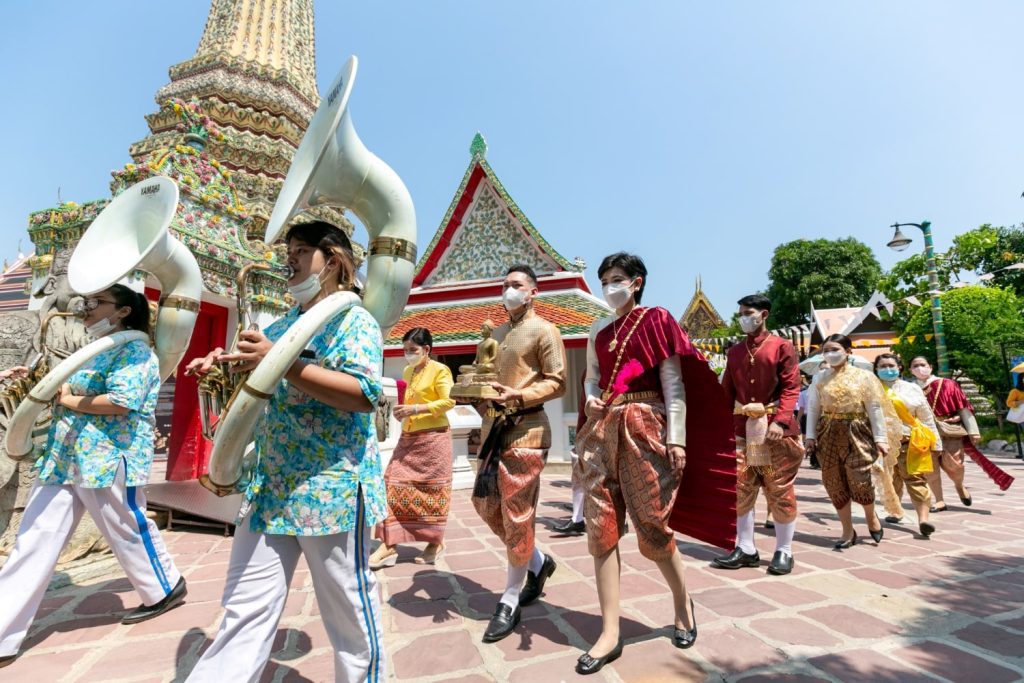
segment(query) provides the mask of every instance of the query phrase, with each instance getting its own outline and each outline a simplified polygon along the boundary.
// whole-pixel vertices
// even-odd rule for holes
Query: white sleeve
[[[979,436],[980,432],[974,413],[970,408],[963,408],[959,413],[963,427],[970,436]]]
[[[584,384],[584,392],[588,401],[592,398],[600,398],[601,393],[599,388],[600,380],[600,368],[596,352],[596,335],[603,327],[601,318],[592,324],[587,345],[586,360],[586,372]]]
[[[873,434],[874,442],[882,444],[888,444],[887,425],[881,400],[884,400],[884,390],[879,387],[879,391],[865,391],[864,403]],[[880,382],[874,376],[870,376],[867,381]]]
[[[686,412],[685,389],[682,381],[680,361],[678,355],[673,355],[660,363],[659,370],[666,410],[667,427],[666,445],[677,445],[685,447],[686,443]]]
[[[816,440],[816,431],[821,411],[819,395],[820,374],[816,374],[813,379],[811,386],[807,389],[806,408],[806,439]]]

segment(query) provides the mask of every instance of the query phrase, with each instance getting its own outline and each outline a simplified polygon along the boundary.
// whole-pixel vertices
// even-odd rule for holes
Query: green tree
[[[770,282],[767,293],[773,304],[771,324],[774,328],[809,322],[811,301],[817,309],[863,305],[869,299],[882,275],[882,269],[870,248],[854,238],[837,239],[797,240],[779,245],[774,252],[769,273]]]
[[[948,291],[941,296],[948,358],[954,374],[963,373],[970,377],[989,395],[1000,395],[1005,389],[1007,368],[1002,363],[1000,342],[1020,339],[1024,334],[1024,321],[1021,317],[1024,301],[1012,291],[982,286],[969,286]],[[902,334],[904,340],[893,348],[909,364],[911,358],[920,354],[928,358],[934,367],[936,363],[934,339],[925,339],[933,330],[930,306],[922,305],[915,310]],[[913,341],[905,341],[909,337],[914,337]]]
[[[965,273],[981,275],[1024,261],[1024,230],[1019,227],[996,227],[986,224],[956,236],[950,249],[944,254],[936,254],[936,263],[940,289],[945,291]],[[927,263],[923,253],[917,253],[899,262],[879,281],[878,289],[894,302],[914,294],[924,301],[930,288],[927,276]],[[995,285],[1011,288],[1018,296],[1024,296],[1024,270],[1013,269],[996,273],[990,282]],[[895,329],[902,331],[909,321],[910,313],[905,307],[897,307],[894,316]]]

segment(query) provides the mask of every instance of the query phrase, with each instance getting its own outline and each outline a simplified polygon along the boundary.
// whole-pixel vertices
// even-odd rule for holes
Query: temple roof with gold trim
[[[710,332],[719,328],[725,327],[726,323],[702,290],[702,280],[698,274],[694,294],[679,322],[680,326],[684,329],[691,338],[698,339],[710,336]]]

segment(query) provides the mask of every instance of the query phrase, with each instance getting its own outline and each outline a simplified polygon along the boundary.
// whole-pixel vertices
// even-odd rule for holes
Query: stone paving
[[[727,572],[707,566],[716,549],[680,541],[699,626],[698,645],[685,652],[670,645],[671,604],[658,570],[640,556],[632,535],[623,540],[622,629],[627,644],[622,658],[590,679],[597,681],[862,681],[866,682],[949,681],[1024,681],[1024,520],[1020,481],[1007,493],[1000,493],[974,465],[968,465],[968,478],[975,504],[933,516],[938,531],[930,541],[918,537],[912,510],[902,526],[887,525],[885,538],[878,547],[869,539],[844,552],[831,549],[839,528],[816,471],[804,468],[797,480],[801,510],[795,549],[796,568],[788,578],[764,574],[773,546],[770,533],[758,526],[762,568]],[[599,630],[597,599],[585,539],[560,537],[547,528],[566,514],[561,505],[570,498],[567,475],[544,474],[537,542],[560,562],[542,600],[524,610],[523,621],[514,634],[496,645],[479,642],[504,580],[504,552],[473,512],[468,491],[457,491],[448,530],[448,550],[435,568],[411,563],[418,548],[403,548],[399,565],[380,572],[390,679],[405,681],[503,681],[539,683],[577,680],[572,665]],[[0,680],[18,682],[126,681],[152,683],[184,680],[220,622],[219,602],[231,541],[216,534],[174,531],[165,536],[190,585],[187,604],[155,620],[129,627],[119,625],[120,614],[138,602],[130,587],[108,560],[106,578],[76,579],[69,585],[51,588],[18,661],[0,672]],[[299,566],[264,681],[331,681],[334,667],[307,570]],[[997,461],[1022,480],[1022,461],[997,456]]]

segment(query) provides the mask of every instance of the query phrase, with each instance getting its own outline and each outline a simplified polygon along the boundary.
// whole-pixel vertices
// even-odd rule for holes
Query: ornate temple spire
[[[250,234],[261,236],[288,167],[320,99],[316,86],[313,0],[211,0],[211,8],[195,56],[170,68],[170,82],[158,90],[155,99],[161,110],[146,117],[152,134],[131,146],[130,154],[137,163],[154,151],[182,142],[182,134],[174,128],[179,121],[168,104],[171,97],[187,101],[196,98],[204,111],[224,134],[224,140],[210,141],[207,151],[232,172],[243,204],[253,218]],[[325,211],[322,217],[350,231],[350,224],[337,212]]]

